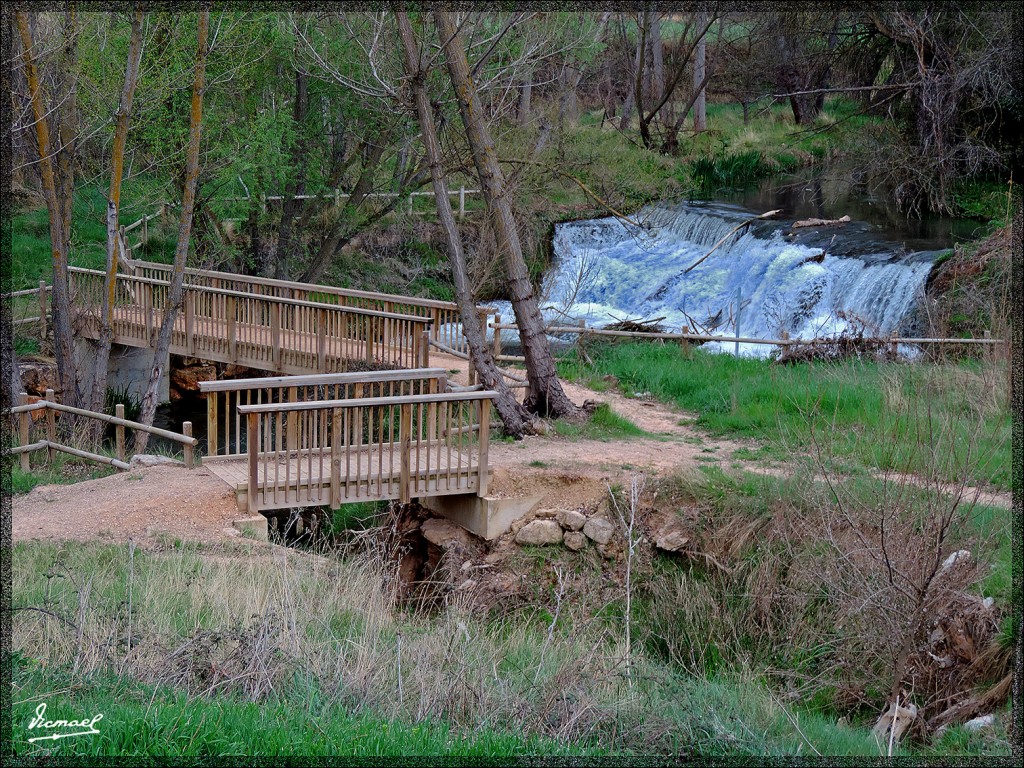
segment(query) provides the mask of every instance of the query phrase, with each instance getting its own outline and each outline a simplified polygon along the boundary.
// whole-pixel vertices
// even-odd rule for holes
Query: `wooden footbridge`
[[[284,375],[199,383],[207,404],[207,447],[202,464],[233,487],[240,510],[253,514],[300,507],[332,506],[361,501],[456,497],[462,524],[484,536],[494,535],[486,497],[489,483],[488,444],[491,405],[496,394],[479,386],[452,387],[443,368],[428,368],[430,343],[458,353],[467,350],[457,306],[451,303],[190,269],[185,274],[184,303],[172,332],[171,353],[214,361],[234,363]],[[130,274],[117,274],[113,320],[114,344],[152,348],[169,298],[170,266],[130,261]],[[79,335],[98,339],[105,275],[101,271],[71,268],[70,287]],[[479,309],[483,322],[491,310]],[[198,442],[187,435],[189,449]]]

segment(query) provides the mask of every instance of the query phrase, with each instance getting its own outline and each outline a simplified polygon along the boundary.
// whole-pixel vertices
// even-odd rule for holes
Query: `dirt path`
[[[641,438],[610,440],[571,439],[554,435],[528,437],[518,442],[491,440],[490,463],[494,470],[491,492],[499,496],[539,495],[542,506],[593,507],[607,492],[608,484],[626,483],[633,474],[642,473],[655,477],[696,471],[698,467],[710,464],[768,474],[780,474],[786,470],[737,459],[733,454],[739,448],[757,448],[755,443],[709,438],[691,427],[695,414],[687,414],[655,402],[627,398],[616,392],[600,393],[566,382],[565,391],[577,404],[589,400],[607,403],[611,409],[653,436]],[[179,465],[159,465],[66,486],[43,486],[13,500],[12,539],[81,540],[93,539],[136,540],[143,544],[157,544],[162,536],[208,542],[223,541],[238,534],[230,526],[239,517],[232,489],[203,467],[190,471]],[[430,364],[454,371],[450,379],[457,384],[467,384],[467,362],[451,356],[432,352]],[[1010,507],[1010,495],[984,493],[978,502]]]

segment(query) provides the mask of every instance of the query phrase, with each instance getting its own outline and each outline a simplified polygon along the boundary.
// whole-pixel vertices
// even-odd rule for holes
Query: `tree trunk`
[[[274,278],[280,280],[288,280],[290,272],[288,262],[294,239],[295,221],[301,213],[305,201],[296,197],[305,193],[305,181],[307,149],[303,129],[308,110],[308,74],[299,66],[295,73],[295,99],[293,111],[293,120],[298,136],[289,150],[291,168],[295,175],[286,185],[282,202],[282,211],[274,263]]]
[[[517,118],[518,124],[522,127],[528,124],[530,116],[533,79],[533,74],[531,70],[526,76],[521,87],[517,113]]]
[[[154,353],[148,385],[142,403],[139,421],[147,425],[152,425],[158,403],[159,385],[168,363],[172,330],[183,301],[183,284],[198,183],[200,138],[205,71],[208,50],[209,8],[204,6],[199,13],[198,26],[198,47],[190,114],[189,137],[185,166],[185,178],[175,257],[167,301]],[[140,430],[136,432],[134,453],[143,453],[148,443],[149,433]]]
[[[666,85],[664,63],[664,47],[661,32],[662,18],[660,13],[648,10],[648,31],[649,45],[651,52],[651,82],[652,100],[657,101],[662,97]],[[672,124],[674,120],[670,103],[666,107],[661,119],[664,125],[668,126]]]
[[[694,103],[694,133],[700,133],[706,130],[706,101],[705,97],[706,67],[706,31],[700,37],[696,47],[694,65],[693,83],[696,96]],[[703,12],[697,19],[697,28],[703,28],[707,24]]]
[[[111,161],[112,167],[107,216],[107,256],[105,289],[103,298],[98,348],[96,352],[91,401],[91,410],[102,411],[105,401],[109,357],[113,335],[112,328],[119,254],[118,220],[125,152],[129,121],[133,98],[138,80],[142,51],[143,11],[138,6],[133,15],[125,78],[115,118],[115,130]],[[103,422],[95,421],[92,434],[94,443],[102,437]]]
[[[56,149],[52,146],[47,108],[44,102],[42,87],[34,57],[34,42],[27,13],[18,10],[15,15],[22,43],[22,55],[31,100],[40,160],[39,167],[44,195],[47,203],[51,244],[52,274],[52,324],[55,354],[63,401],[75,407],[81,403],[78,375],[75,365],[68,278],[68,259],[71,206],[66,196],[73,193],[73,180],[61,179],[58,175],[70,172],[70,142]],[[60,109],[73,109],[73,104],[62,103]],[[63,126],[70,125],[70,117],[60,121]],[[71,24],[65,26],[66,35],[72,34]],[[60,160],[55,170],[53,161],[55,156]],[[65,41],[65,48],[73,45],[73,41]],[[67,139],[67,127],[61,130]]]
[[[528,415],[518,403],[495,364],[485,339],[469,284],[461,236],[457,228],[448,193],[448,186],[442,167],[442,157],[426,83],[426,73],[423,69],[410,21],[406,12],[396,12],[399,32],[405,52],[407,70],[410,76],[439,218],[447,240],[454,284],[465,336],[468,343],[470,358],[485,387],[499,393],[495,405],[507,434],[518,437],[525,432]]]
[[[2,385],[0,409],[6,410],[19,404],[18,398],[22,388],[14,343],[14,336],[11,307],[8,302],[3,302],[0,308],[0,336],[2,336],[2,349],[0,349],[0,360]],[[4,280],[3,288],[5,292],[8,287],[9,280]]]
[[[484,121],[480,101],[471,77],[462,38],[448,12],[435,5],[432,9],[440,40],[444,41],[445,59],[489,212],[492,218],[509,285],[513,309],[519,329],[526,362],[529,387],[525,407],[542,415],[563,416],[577,416],[580,410],[565,394],[561,387],[544,330],[544,325],[529,276],[511,207],[489,129]]]

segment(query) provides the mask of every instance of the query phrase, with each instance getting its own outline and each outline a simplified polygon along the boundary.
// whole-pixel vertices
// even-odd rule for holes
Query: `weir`
[[[544,286],[548,305],[595,326],[626,317],[663,317],[662,324],[675,331],[684,326],[756,338],[814,338],[840,333],[863,320],[870,334],[882,336],[902,330],[923,290],[937,252],[905,253],[899,244],[879,240],[862,224],[824,228],[816,232],[790,232],[788,222],[755,222],[729,233],[758,214],[731,204],[650,205],[635,216],[644,224],[639,228],[611,218],[557,224],[553,244],[559,263]],[[740,343],[742,354],[768,355],[770,347]],[[708,348],[733,351],[732,343],[711,344]],[[724,238],[724,242],[704,261],[688,270]]]

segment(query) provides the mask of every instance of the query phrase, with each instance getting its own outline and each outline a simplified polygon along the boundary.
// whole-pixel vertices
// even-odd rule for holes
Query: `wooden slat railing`
[[[319,285],[190,268],[185,271],[188,285],[198,286],[341,306],[428,318],[432,320],[431,338],[463,352],[468,352],[468,345],[462,332],[461,317],[457,303],[389,294],[385,294]],[[160,280],[168,280],[172,271],[172,266],[153,262],[137,261],[132,263],[138,276]],[[479,306],[478,313],[483,323],[498,311],[493,308]]]
[[[435,394],[447,391],[447,370],[440,368],[416,368],[400,370],[253,378],[199,382],[200,392],[207,398],[207,457],[238,457],[246,452],[246,429],[238,406],[274,404],[369,397],[399,397],[408,395]],[[294,435],[297,426],[297,415],[293,413],[288,416],[288,426]]]
[[[300,300],[188,283],[184,293],[184,303],[171,336],[171,353],[295,374],[344,370],[354,362],[412,368],[427,365],[430,318]],[[114,342],[132,346],[152,347],[169,295],[169,281],[135,275],[118,275],[115,289]],[[70,268],[72,299],[80,313],[82,334],[94,338],[98,336],[105,274],[96,270]]]
[[[125,454],[125,429],[147,432],[183,444],[185,465],[191,469],[194,464],[194,448],[199,441],[192,436],[192,423],[187,421],[183,423],[183,433],[178,433],[107,414],[65,405],[54,400],[54,390],[46,389],[46,399],[29,404],[27,393],[19,393],[20,404],[10,409],[11,414],[18,417],[19,426],[16,446],[10,450],[12,454],[20,454],[21,470],[30,472],[30,453],[45,448],[51,461],[56,450],[99,463],[108,464],[123,470],[131,469]],[[115,458],[63,444],[57,441],[57,414],[67,414],[112,424],[116,427],[115,445],[117,454]],[[34,411],[46,411],[44,425],[35,426]],[[32,432],[45,427],[47,437],[33,441]],[[118,405],[117,414],[123,414],[123,406]]]
[[[247,502],[250,513],[287,507],[328,505],[335,507],[354,501],[396,499],[405,502],[418,497],[469,493],[486,494],[488,485],[488,441],[490,406],[497,393],[491,391],[469,392],[241,406],[237,409],[246,418],[247,442]]]

